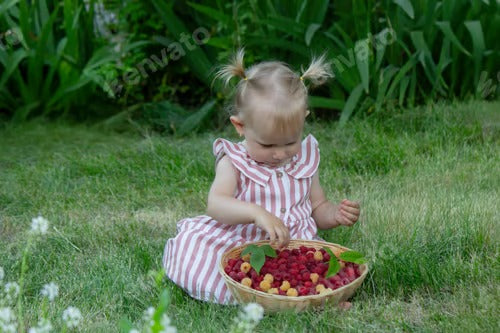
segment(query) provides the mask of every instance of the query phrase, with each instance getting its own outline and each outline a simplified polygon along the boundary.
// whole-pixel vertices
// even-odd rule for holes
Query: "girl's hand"
[[[339,225],[351,226],[358,221],[360,213],[360,206],[358,202],[355,202],[345,199],[337,206],[335,213],[335,219]]]
[[[270,236],[271,243],[274,243],[277,239],[279,247],[283,247],[287,246],[290,240],[290,234],[288,229],[281,220],[274,215],[270,213],[264,209],[260,209],[255,215],[254,224],[267,232]]]

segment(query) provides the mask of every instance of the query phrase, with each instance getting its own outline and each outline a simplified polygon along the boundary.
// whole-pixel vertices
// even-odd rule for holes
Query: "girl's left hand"
[[[358,202],[351,201],[344,198],[337,207],[335,214],[335,219],[340,225],[351,226],[358,221],[360,213],[360,206]]]

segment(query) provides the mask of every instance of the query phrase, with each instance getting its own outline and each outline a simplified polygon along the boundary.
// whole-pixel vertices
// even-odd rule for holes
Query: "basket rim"
[[[351,285],[360,279],[364,280],[369,270],[369,266],[367,263],[358,265],[364,268],[360,276],[348,284],[336,289],[321,294],[300,296],[290,296],[271,294],[248,287],[231,278],[224,270],[223,264],[225,257],[231,253],[253,244],[268,244],[273,246],[269,240],[260,240],[262,241],[248,242],[232,248],[223,254],[219,263],[219,271],[226,281],[235,285],[244,290],[257,296],[270,298],[278,300],[283,300],[298,301],[320,299],[340,292],[353,286]],[[334,246],[340,249],[344,252],[351,249],[341,245],[324,241],[308,240],[302,240],[294,239],[296,240],[291,240],[286,248],[288,249],[292,243],[296,244],[307,243],[313,243],[326,244],[330,246]]]

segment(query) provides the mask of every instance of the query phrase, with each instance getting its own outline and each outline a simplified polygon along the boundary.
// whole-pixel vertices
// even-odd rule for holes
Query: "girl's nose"
[[[274,152],[273,158],[277,160],[282,160],[286,158],[286,152],[283,150],[278,150]]]

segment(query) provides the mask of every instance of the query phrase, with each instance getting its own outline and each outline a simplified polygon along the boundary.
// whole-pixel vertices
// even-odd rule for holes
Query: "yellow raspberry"
[[[269,273],[268,273],[264,276],[263,280],[267,280],[269,283],[273,283],[274,279],[273,275]]]
[[[289,288],[286,293],[287,296],[298,296],[298,293],[296,289],[294,288]]]
[[[267,292],[270,294],[279,294],[279,292],[277,288],[270,288]]]
[[[311,273],[310,276],[310,278],[313,284],[316,284],[317,283],[319,278],[319,274],[315,273]]]
[[[251,267],[250,263],[246,262],[245,262],[241,264],[240,269],[242,272],[247,273],[250,271]]]
[[[251,287],[252,283],[252,280],[250,278],[246,277],[241,280],[241,284],[242,284],[248,287]]]
[[[327,288],[323,290],[319,293],[321,294],[325,294],[333,291],[331,288]]]
[[[340,267],[342,270],[345,266],[345,262],[343,261],[339,261]]]
[[[268,281],[266,280],[264,280],[260,282],[259,286],[261,290],[265,292],[269,290],[271,287],[271,283]]]
[[[314,254],[314,260],[318,261],[322,261],[323,260],[323,256],[322,252],[318,250],[319,251],[315,251]]]
[[[290,281],[284,280],[281,285],[280,288],[282,291],[286,291],[290,289],[291,286],[289,282]]]
[[[250,260],[250,254],[245,254],[247,255],[242,256],[241,259],[246,262],[249,262]]]
[[[317,294],[318,293],[322,293],[321,292],[326,289],[324,285],[322,284],[318,284],[315,289],[316,289]]]

